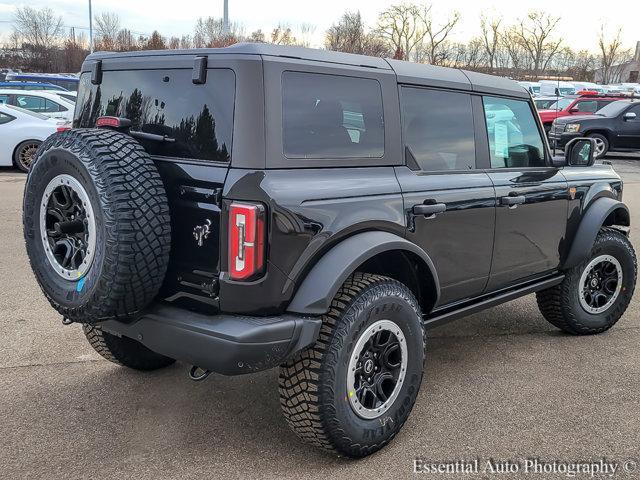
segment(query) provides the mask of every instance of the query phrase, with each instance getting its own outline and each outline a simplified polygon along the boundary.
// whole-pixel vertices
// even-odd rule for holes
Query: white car
[[[17,106],[21,108],[53,118],[71,121],[73,118],[75,103],[55,93],[40,91],[36,91],[5,89],[0,89],[0,103]]]
[[[38,146],[48,137],[54,133],[66,123],[60,120],[50,119],[43,115],[10,105],[0,104],[0,166],[9,166],[14,165],[23,171],[28,171],[34,158]]]
[[[572,95],[576,93],[576,88],[572,83],[564,81],[548,80],[540,80],[540,96],[561,96]]]

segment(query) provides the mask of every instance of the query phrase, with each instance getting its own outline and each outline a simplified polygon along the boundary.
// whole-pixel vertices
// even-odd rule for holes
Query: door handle
[[[508,206],[511,208],[518,206],[516,205],[524,204],[526,199],[526,197],[522,195],[517,195],[515,196],[506,196],[501,198],[501,204],[504,205]]]
[[[434,203],[432,204],[422,204],[414,205],[412,209],[414,215],[423,215],[427,217],[432,217],[437,214],[442,213],[446,211],[446,204],[442,203]]]

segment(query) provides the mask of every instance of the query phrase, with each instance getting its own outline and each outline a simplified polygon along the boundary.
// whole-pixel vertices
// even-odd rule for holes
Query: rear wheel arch
[[[430,312],[437,302],[437,289],[436,280],[431,270],[424,260],[414,252],[396,249],[383,252],[372,257],[356,269],[360,272],[375,274],[392,278],[407,286],[412,291],[424,313]]]
[[[299,285],[287,310],[291,312],[313,315],[323,314],[328,311],[332,300],[340,287],[348,277],[357,271],[384,275],[406,284],[420,301],[421,307],[430,309],[438,300],[440,292],[438,277],[432,260],[420,247],[397,235],[388,232],[376,231],[357,233],[336,245],[319,259]],[[403,268],[393,264],[397,261],[402,262]]]

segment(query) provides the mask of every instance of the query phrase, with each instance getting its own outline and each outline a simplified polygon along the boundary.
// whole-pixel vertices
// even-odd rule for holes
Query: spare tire
[[[42,290],[53,307],[69,320],[89,324],[110,319],[126,320],[135,316],[157,295],[165,276],[169,260],[171,233],[168,201],[162,180],[152,160],[139,143],[127,135],[110,130],[92,129],[78,129],[52,135],[39,148],[26,182],[23,205],[23,224],[26,247],[31,266]]]

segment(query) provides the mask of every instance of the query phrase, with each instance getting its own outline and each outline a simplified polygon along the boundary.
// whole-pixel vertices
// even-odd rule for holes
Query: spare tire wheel
[[[152,160],[139,143],[127,135],[115,131],[94,129],[78,129],[52,135],[41,145],[27,178],[23,206],[23,224],[26,247],[31,266],[42,290],[53,307],[69,320],[90,324],[109,319],[125,320],[133,317],[152,301],[162,285],[168,264],[171,239],[169,208],[166,193],[160,176]]]

